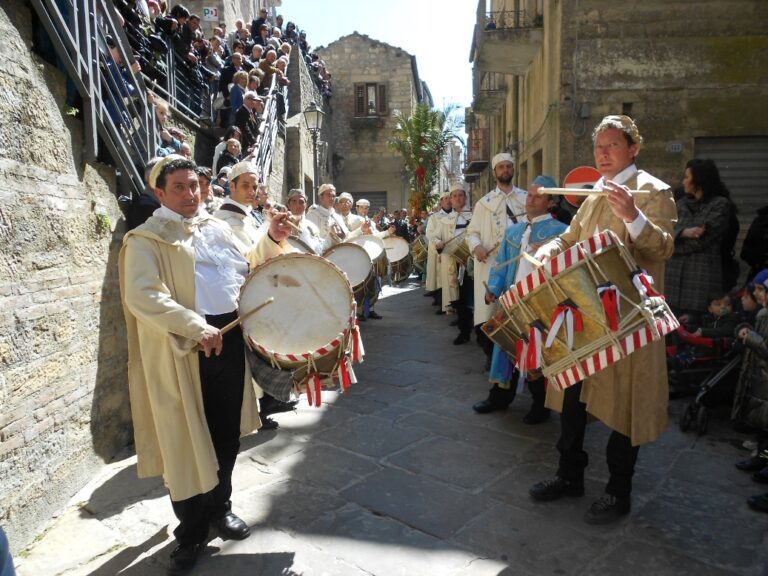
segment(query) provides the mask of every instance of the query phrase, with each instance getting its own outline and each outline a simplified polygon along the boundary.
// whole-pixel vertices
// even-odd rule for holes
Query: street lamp
[[[315,195],[319,185],[319,176],[318,155],[317,148],[318,136],[322,126],[324,114],[314,101],[311,101],[308,106],[303,112],[307,127],[311,134],[313,147],[313,180],[312,203],[315,204]]]

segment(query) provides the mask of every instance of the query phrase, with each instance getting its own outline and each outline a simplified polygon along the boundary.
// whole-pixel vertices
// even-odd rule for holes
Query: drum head
[[[299,354],[315,351],[329,343],[351,327],[353,299],[352,291],[348,281],[339,269],[319,256],[291,253],[272,258],[254,269],[241,289],[239,308],[240,317],[273,296],[273,302],[243,321],[242,326],[245,333],[253,342],[269,351],[285,354]]]
[[[286,240],[293,248],[302,253],[307,254],[315,254],[314,250],[306,243],[298,237],[289,236]]]
[[[371,272],[372,262],[368,254],[364,248],[356,244],[348,243],[343,243],[332,247],[323,254],[322,256],[334,264],[346,274],[350,284],[354,288],[360,285],[367,279]]]
[[[349,243],[353,243],[363,247],[370,257],[371,261],[374,261],[382,255],[385,251],[385,247],[383,241],[374,235],[363,235],[349,240]]]
[[[384,244],[388,260],[391,262],[396,262],[408,256],[409,252],[409,245],[407,241],[400,237],[394,236],[390,236],[383,239]]]

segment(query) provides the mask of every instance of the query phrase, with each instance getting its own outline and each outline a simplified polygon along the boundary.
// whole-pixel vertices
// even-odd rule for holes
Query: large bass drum
[[[320,405],[320,387],[334,387],[337,380],[343,390],[355,381],[350,362],[362,360],[363,352],[359,331],[355,323],[356,308],[350,284],[342,271],[322,257],[307,254],[289,253],[268,260],[254,269],[241,289],[239,309],[246,342],[256,353],[277,368],[292,370],[297,393],[306,390],[310,404]],[[246,315],[271,296],[275,300],[252,316]]]

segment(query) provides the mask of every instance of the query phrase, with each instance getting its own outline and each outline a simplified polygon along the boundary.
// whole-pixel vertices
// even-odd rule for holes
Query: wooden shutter
[[[367,115],[366,96],[366,88],[365,84],[355,84],[354,87],[355,108],[354,115],[356,117],[363,117]]]
[[[379,83],[378,87],[377,102],[377,111],[378,115],[387,115],[386,85],[380,84]]]

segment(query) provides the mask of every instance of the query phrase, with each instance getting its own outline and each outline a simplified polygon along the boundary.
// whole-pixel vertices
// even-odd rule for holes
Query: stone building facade
[[[467,160],[470,175],[477,180],[475,196],[483,195],[492,185],[487,162],[499,150],[510,150],[517,158],[517,184],[524,187],[533,176],[544,171],[561,180],[573,167],[593,164],[591,130],[607,114],[627,114],[635,118],[646,141],[637,163],[673,186],[679,186],[686,161],[694,157],[714,158],[738,205],[743,236],[756,208],[764,203],[765,182],[768,177],[768,114],[764,113],[768,90],[768,4],[762,0],[648,1],[640,3],[618,3],[607,0],[492,0],[486,13],[486,0],[480,0],[470,58],[474,66],[474,102],[466,117],[470,141]]]
[[[62,74],[30,52],[32,29],[29,8],[22,0],[11,0],[0,5],[0,93],[0,263],[0,522],[8,532],[13,550],[23,546],[92,474],[132,440],[125,365],[127,354],[124,321],[120,302],[116,262],[122,236],[121,219],[115,196],[115,170],[99,164],[84,164],[78,153],[83,148],[82,123],[64,114],[66,81]]]
[[[388,211],[408,206],[409,182],[402,158],[388,148],[387,142],[395,126],[395,110],[409,115],[417,103],[424,101],[431,107],[428,93],[419,77],[415,58],[403,50],[355,32],[316,50],[333,75],[333,91],[328,118],[334,147],[330,159],[332,165],[333,181],[339,191],[349,191],[355,199],[362,197],[370,198],[373,206],[386,206]]]

